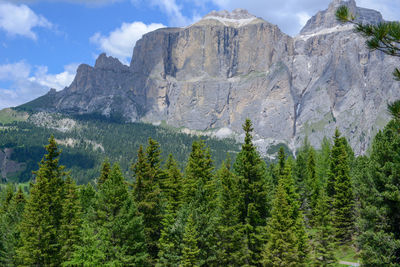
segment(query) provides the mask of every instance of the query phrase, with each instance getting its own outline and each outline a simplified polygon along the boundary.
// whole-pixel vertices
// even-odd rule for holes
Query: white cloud
[[[60,90],[71,84],[75,76],[78,64],[70,64],[64,67],[64,72],[57,74],[48,74],[48,70],[47,66],[39,66],[36,71],[33,77],[29,77],[29,81],[37,83],[48,88],[53,88],[57,90]]]
[[[23,61],[20,61],[20,62],[9,64],[0,65],[0,80],[7,81],[13,81],[21,79],[28,77],[31,70],[31,66]]]
[[[29,101],[46,93],[51,87],[59,90],[71,84],[75,75],[78,64],[72,64],[64,66],[64,71],[58,74],[49,74],[46,66],[40,66],[34,67],[35,70],[32,74],[32,68],[27,62],[22,61],[11,64],[0,65],[0,81],[11,81],[11,87],[6,89],[0,87],[0,109],[19,105]]]
[[[19,35],[27,37],[36,40],[37,36],[32,29],[38,27],[51,28],[52,25],[47,19],[40,15],[35,14],[28,6],[24,5],[16,5],[9,3],[4,2],[0,2],[0,28],[7,32],[8,34],[13,35]]]
[[[110,32],[108,36],[104,36],[99,33],[94,34],[90,39],[90,41],[98,45],[101,50],[105,52],[109,55],[119,58],[124,64],[127,64],[129,59],[132,55],[133,48],[137,40],[139,40],[144,34],[148,32],[153,31],[159,28],[166,27],[162,24],[154,23],[147,25],[141,22],[134,22],[132,23],[123,23],[120,28],[115,29],[114,31]]]

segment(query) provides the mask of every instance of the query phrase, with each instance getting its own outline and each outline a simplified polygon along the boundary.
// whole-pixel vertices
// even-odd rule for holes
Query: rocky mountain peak
[[[328,8],[328,10],[335,12],[337,8],[341,6],[342,5],[346,5],[350,8],[356,8],[356,1],[354,0],[333,0],[330,4]]]
[[[311,18],[309,20],[299,34],[304,35],[316,34],[321,31],[325,31],[327,29],[339,28],[342,26],[340,22],[338,22],[335,15],[337,8],[343,5],[347,6],[352,14],[354,14],[358,22],[376,24],[383,21],[382,15],[377,11],[369,9],[358,7],[355,0],[333,0],[327,9],[319,12]]]
[[[236,9],[231,12],[227,11],[228,10],[217,11],[213,11],[208,14],[205,16],[203,18],[200,22],[204,22],[212,20],[223,24],[226,26],[240,27],[260,20],[255,16],[249,13],[247,10],[243,9]]]
[[[204,18],[213,17],[217,17],[221,18],[238,20],[245,19],[255,18],[257,17],[253,15],[248,12],[247,10],[238,8],[240,9],[236,9],[231,12],[227,11],[228,10],[216,11],[212,11],[208,14],[204,16]]]
[[[127,68],[127,66],[123,65],[118,59],[110,56],[108,56],[104,53],[103,53],[99,55],[99,56],[96,60],[94,68],[99,69],[116,69]]]

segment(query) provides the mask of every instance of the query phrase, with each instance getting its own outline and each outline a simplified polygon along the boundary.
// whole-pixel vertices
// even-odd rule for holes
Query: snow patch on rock
[[[334,27],[322,29],[313,33],[309,34],[301,34],[296,36],[295,39],[305,41],[312,37],[334,33],[345,31],[348,31],[354,29],[354,25],[350,24],[346,25],[339,25]]]
[[[204,17],[203,20],[216,20],[225,25],[226,26],[242,27],[243,26],[252,23],[255,19],[256,21],[257,17],[253,15],[250,14],[247,10],[241,9],[236,9],[231,12],[225,11],[227,10],[219,11],[213,11]]]

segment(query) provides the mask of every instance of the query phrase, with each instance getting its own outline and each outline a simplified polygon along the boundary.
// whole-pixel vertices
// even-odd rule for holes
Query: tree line
[[[71,176],[59,162],[60,152],[53,136],[49,140],[45,155],[40,163],[28,195],[10,185],[2,193],[0,211],[0,264],[15,266],[147,266],[333,266],[338,260],[335,252],[338,247],[350,244],[358,249],[365,265],[398,264],[400,259],[400,186],[400,121],[395,117],[374,139],[370,156],[355,157],[346,139],[336,130],[332,142],[325,138],[320,150],[316,150],[306,141],[295,158],[286,155],[282,147],[279,151],[277,162],[269,165],[261,158],[252,141],[252,123],[248,119],[244,124],[245,140],[234,162],[228,156],[219,169],[215,170],[209,149],[202,140],[194,142],[183,173],[172,154],[163,163],[159,143],[150,138],[146,147],[140,146],[134,163],[131,167],[133,176],[129,182],[122,173],[118,163],[103,162],[100,175],[93,183],[77,186]]]

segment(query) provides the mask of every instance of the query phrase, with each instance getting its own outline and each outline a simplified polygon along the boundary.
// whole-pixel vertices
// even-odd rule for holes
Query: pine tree
[[[336,128],[334,139],[334,144],[331,155],[331,164],[330,179],[328,185],[328,193],[333,200],[332,206],[334,211],[334,215],[333,218],[337,241],[345,242],[350,241],[354,225],[354,199],[350,177],[349,159],[345,142],[340,136],[339,132]],[[333,188],[331,187],[333,182]]]
[[[177,266],[180,261],[180,239],[175,230],[176,228],[175,224],[177,219],[175,218],[176,212],[174,212],[174,206],[171,204],[169,202],[166,208],[164,217],[161,223],[163,227],[162,227],[160,240],[158,242],[158,246],[159,250],[158,254],[158,258],[156,266]]]
[[[196,197],[199,192],[199,190],[207,186],[210,182],[213,176],[212,174],[213,166],[211,156],[208,148],[206,148],[204,143],[202,140],[193,142],[192,146],[192,150],[189,156],[188,162],[185,170],[185,174],[183,184],[183,192],[182,201],[186,203],[192,202]]]
[[[49,145],[46,146],[47,153],[39,165],[39,170],[35,172],[36,176],[35,182],[32,186],[28,200],[26,204],[21,225],[21,238],[22,242],[21,246],[17,251],[17,255],[19,260],[22,265],[60,265],[62,257],[60,251],[62,243],[60,239],[60,228],[62,216],[63,182],[62,176],[65,176],[64,167],[59,165],[59,156],[61,152],[58,149],[54,138],[52,135],[49,140]]]
[[[292,216],[292,220],[294,224],[295,233],[296,237],[296,243],[298,254],[298,259],[297,266],[308,266],[310,249],[309,244],[309,238],[306,232],[303,214],[301,210],[300,197],[296,190],[295,183],[292,175],[293,163],[289,157],[285,163],[283,172],[280,181],[286,191],[288,205],[293,208]]]
[[[331,145],[330,141],[328,138],[324,137],[321,143],[321,150],[317,153],[316,162],[316,170],[317,178],[320,183],[321,188],[322,187],[326,187],[326,185],[328,181],[330,167],[330,163]]]
[[[317,176],[316,167],[315,151],[311,148],[309,152],[308,158],[307,161],[307,180],[306,187],[308,203],[308,217],[311,224],[313,223],[313,219],[315,215],[316,208],[319,196],[320,186],[321,188],[320,182]]]
[[[342,154],[344,153],[339,130],[336,128],[334,136],[334,144],[331,151],[330,156],[330,166],[328,176],[327,189],[327,193],[330,198],[332,198],[335,194],[335,181],[337,177],[338,176],[339,176],[344,163],[341,164],[340,160],[347,160],[345,156]]]
[[[95,228],[91,222],[90,222],[89,218],[93,217],[93,210],[91,210],[83,222],[80,230],[81,242],[73,246],[73,252],[70,260],[63,263],[64,266],[82,266],[86,267],[95,266],[100,266],[105,265],[106,260],[105,245],[99,237],[100,236],[99,231],[105,230],[103,229]]]
[[[88,185],[83,185],[79,186],[78,194],[79,196],[79,201],[82,208],[83,217],[84,216],[88,216],[86,215],[90,213],[89,211],[94,208],[94,207],[96,200],[96,191],[93,187],[91,183],[86,184]]]
[[[134,193],[135,201],[138,202],[142,201],[145,197],[145,196],[148,192],[146,191],[147,189],[145,184],[146,180],[146,176],[149,171],[149,166],[142,146],[140,145],[137,155],[137,161],[133,164],[131,168],[134,173],[135,182],[134,183]]]
[[[398,100],[388,105],[388,112],[393,117],[384,130],[379,132],[373,140],[371,158],[363,175],[358,176],[362,179],[358,191],[360,194],[361,205],[360,210],[360,218],[358,222],[361,232],[358,242],[361,249],[361,256],[363,263],[368,266],[377,266],[382,265],[393,266],[397,266],[400,261],[400,222],[399,197],[400,193],[399,184],[399,160],[398,153],[400,150],[399,142],[400,124],[400,101]],[[384,22],[377,24],[366,24],[358,22],[353,14],[351,14],[346,6],[341,6],[336,13],[337,19],[343,22],[350,22],[356,25],[355,30],[367,38],[367,47],[371,50],[378,50],[391,56],[400,57],[400,22],[396,21],[390,22]],[[396,80],[400,81],[400,71],[397,67],[393,73]]]
[[[81,208],[77,188],[74,182],[71,177],[67,177],[64,187],[65,192],[65,196],[64,200],[62,204],[62,218],[60,232],[60,238],[62,242],[61,253],[63,262],[70,261],[74,246],[79,243],[81,239],[80,235],[81,221]]]
[[[361,200],[360,214],[360,218],[357,225],[360,229],[360,235],[357,240],[361,250],[361,256],[363,264],[370,266],[397,266],[400,261],[400,182],[400,161],[399,157],[400,145],[400,121],[394,118],[384,129],[377,134],[373,141],[370,160],[364,170],[365,174],[361,178],[359,191]]]
[[[252,141],[252,132],[253,130],[251,121],[248,118],[243,126],[245,133],[245,139],[241,150],[236,159],[234,166],[234,172],[239,177],[240,191],[243,193],[240,208],[240,221],[245,226],[246,232],[245,234],[250,254],[249,264],[259,265],[260,256],[264,243],[264,228],[266,224],[266,220],[269,215],[271,197],[267,194],[272,190],[272,184],[271,180],[266,173],[266,166],[259,155]]]
[[[200,250],[198,247],[198,240],[197,238],[198,234],[196,230],[196,228],[193,216],[190,214],[186,223],[182,246],[183,246],[182,251],[182,258],[181,262],[179,266],[186,267],[191,267],[200,266],[199,263],[199,258]]]
[[[148,256],[145,241],[143,222],[142,217],[138,215],[138,211],[132,197],[130,196],[123,176],[118,165],[114,164],[108,178],[101,186],[96,199],[95,209],[93,211],[89,210],[89,214],[85,218],[81,234],[82,242],[75,246],[72,258],[66,265],[79,266],[90,266],[94,265],[111,266],[148,266]]]
[[[158,248],[157,243],[160,238],[161,230],[161,222],[163,215],[163,203],[161,191],[161,181],[162,171],[160,167],[161,162],[160,155],[161,154],[159,144],[149,137],[149,144],[144,155],[142,148],[139,149],[137,162],[132,167],[134,171],[136,180],[135,182],[134,191],[135,200],[139,211],[143,216],[146,239],[146,243],[148,247],[148,251],[153,261],[156,259],[158,252]]]
[[[334,266],[337,261],[335,257],[335,230],[332,224],[332,214],[327,195],[326,196],[325,190],[321,189],[319,193],[319,196],[316,208],[315,217],[315,221],[316,231],[314,237],[314,266]]]
[[[289,197],[287,194],[284,183],[280,182],[278,185],[272,205],[271,216],[267,226],[267,232],[268,236],[266,246],[262,256],[262,262],[263,266],[298,266],[299,260],[299,251],[298,251],[295,222],[293,220],[293,207],[289,205]]]
[[[176,214],[182,203],[182,196],[183,178],[181,173],[178,167],[177,163],[170,153],[167,160],[164,168],[165,176],[163,183],[163,192],[171,206],[173,214]]]
[[[7,208],[0,212],[0,265],[5,266],[14,266],[18,263],[15,261],[16,251],[20,241],[20,231],[18,226],[21,221],[24,208],[26,201],[23,193],[21,187],[19,187],[16,193],[9,191],[9,189],[13,189],[14,186],[9,185],[6,191],[6,196],[5,200],[2,205],[4,209],[6,204]],[[11,199],[7,198],[12,195]]]
[[[14,191],[15,189],[13,184],[12,183],[8,183],[6,186],[5,190],[1,191],[0,202],[0,213],[6,213],[8,210],[8,208],[14,195]]]
[[[198,265],[215,265],[216,258],[217,244],[216,233],[217,229],[216,188],[216,184],[213,173],[213,166],[209,148],[206,148],[203,141],[198,141],[192,143],[192,148],[185,171],[183,183],[183,205],[181,209],[186,209],[193,217],[195,230],[198,232],[198,247],[200,250],[198,260]]]
[[[107,180],[110,174],[111,170],[111,166],[108,159],[105,159],[105,160],[102,164],[100,177],[99,177],[97,181],[97,185],[100,186]]]
[[[309,176],[308,161],[311,150],[312,149],[308,141],[307,137],[306,137],[302,146],[299,150],[297,154],[294,169],[295,182],[297,191],[300,197],[300,203],[303,210],[309,208],[309,193],[308,180]]]
[[[228,158],[228,162],[223,163],[222,168],[218,171],[217,176],[219,179],[220,186],[218,202],[218,248],[217,262],[218,266],[241,266],[245,265],[245,261],[248,256],[248,252],[243,244],[246,241],[244,237],[244,228],[240,221],[240,205],[241,193],[239,189],[238,177],[230,171],[230,163]]]

